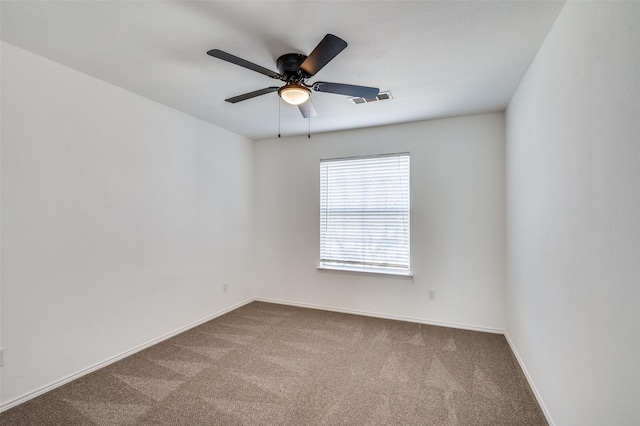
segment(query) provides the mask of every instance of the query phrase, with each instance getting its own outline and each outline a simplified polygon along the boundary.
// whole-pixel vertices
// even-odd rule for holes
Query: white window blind
[[[403,274],[410,275],[410,204],[409,195],[410,158],[408,153],[366,157],[320,160],[320,267],[325,268]]]

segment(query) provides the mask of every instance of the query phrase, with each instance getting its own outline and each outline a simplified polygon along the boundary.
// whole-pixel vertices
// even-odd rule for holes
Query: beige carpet
[[[544,417],[504,337],[499,335],[299,308],[258,302],[254,302],[0,414],[0,425],[377,425],[547,425]]]

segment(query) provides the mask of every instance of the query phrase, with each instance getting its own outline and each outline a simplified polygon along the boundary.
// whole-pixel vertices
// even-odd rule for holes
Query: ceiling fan
[[[320,81],[313,83],[308,83],[308,79],[312,77],[343,50],[347,47],[347,42],[334,35],[328,33],[308,56],[296,53],[288,53],[279,57],[276,62],[278,73],[218,49],[209,50],[207,54],[211,56],[285,82],[284,86],[279,87],[273,86],[225,99],[226,102],[235,103],[273,92],[277,91],[279,96],[287,103],[298,106],[303,117],[315,116],[316,112],[310,100],[311,91],[330,93],[369,99],[376,97],[379,92],[378,88]]]

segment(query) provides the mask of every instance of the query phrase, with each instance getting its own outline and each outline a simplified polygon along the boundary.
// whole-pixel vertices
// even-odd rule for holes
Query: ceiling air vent
[[[388,91],[384,91],[386,92],[379,92],[378,96],[374,98],[351,97],[349,99],[352,103],[357,104],[361,104],[368,103],[385,100],[393,99],[393,98],[392,94]]]

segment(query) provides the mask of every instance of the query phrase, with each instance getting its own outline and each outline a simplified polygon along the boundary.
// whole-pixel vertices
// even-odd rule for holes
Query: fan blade
[[[225,99],[225,101],[231,103],[235,103],[250,99],[259,96],[273,92],[277,91],[280,87],[269,87],[262,89],[258,90],[233,97],[231,98]]]
[[[256,64],[253,63],[218,49],[212,49],[206,53],[211,56],[254,71],[268,76],[276,79],[280,79],[280,74]]]
[[[336,36],[331,34],[327,34],[311,53],[300,66],[301,70],[310,76],[314,75],[343,50],[347,47],[347,43],[343,40]]]
[[[313,117],[317,116],[317,113],[310,99],[305,102],[299,105],[298,106],[299,109],[301,113],[304,118],[309,118],[309,116]]]
[[[361,97],[367,99],[375,98],[379,92],[378,88],[345,84],[326,82],[315,82],[312,87],[315,91],[338,94],[355,97]]]

